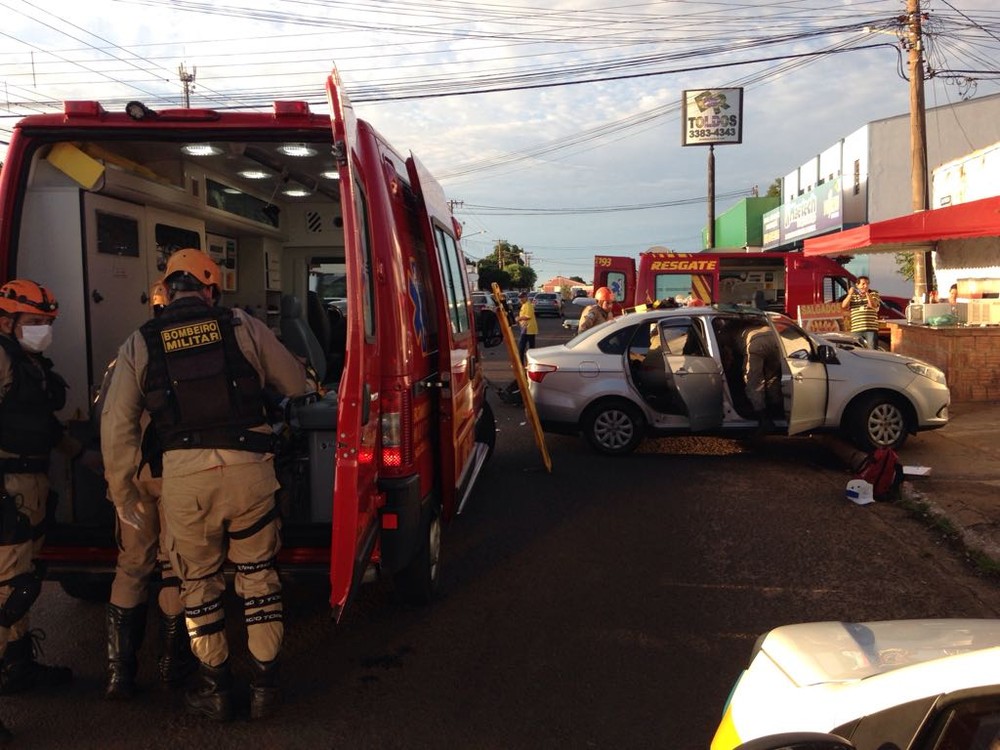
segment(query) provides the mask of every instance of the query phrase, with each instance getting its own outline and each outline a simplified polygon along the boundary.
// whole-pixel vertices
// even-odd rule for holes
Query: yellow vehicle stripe
[[[692,275],[691,280],[693,290],[696,296],[707,304],[712,304],[711,284],[710,277],[703,275]]]
[[[731,708],[727,708],[722,720],[711,743],[711,750],[732,750],[741,744],[740,738],[736,730],[732,715]]]

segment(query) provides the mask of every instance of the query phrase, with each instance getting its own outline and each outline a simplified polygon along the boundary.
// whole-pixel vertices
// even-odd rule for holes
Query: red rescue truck
[[[115,563],[114,516],[93,451],[99,448],[90,404],[121,341],[150,316],[148,292],[173,251],[189,246],[209,253],[223,268],[225,305],[240,306],[266,321],[289,348],[309,358],[327,394],[312,402],[291,404],[275,422],[283,443],[276,457],[284,540],[280,561],[285,572],[308,569],[329,575],[331,604],[338,616],[367,573],[392,575],[398,591],[411,600],[428,600],[437,584],[442,524],[461,511],[495,442],[494,420],[488,404],[459,229],[440,186],[415,156],[400,154],[354,113],[335,70],[326,83],[331,115],[314,114],[304,102],[278,101],[269,113],[188,108],[154,111],[137,102],[111,113],[95,101],[66,102],[63,113],[29,116],[15,126],[0,182],[0,278],[31,277],[53,290],[61,306],[53,344],[47,352],[71,387],[62,418],[89,450],[84,460],[53,459],[50,474],[56,496],[44,554],[51,574],[75,595],[92,596]]]
[[[834,260],[822,257],[806,257],[799,253],[739,252],[675,253],[655,249],[639,254],[638,271],[633,257],[595,255],[594,287],[607,286],[615,293],[616,309],[677,296],[691,296],[709,304],[755,304],[797,318],[799,306],[841,301],[857,278]],[[880,318],[895,319],[904,317],[906,300],[890,297],[884,299]]]

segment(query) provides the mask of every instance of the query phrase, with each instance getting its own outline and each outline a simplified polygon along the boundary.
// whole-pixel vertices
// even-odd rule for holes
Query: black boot
[[[72,681],[73,676],[70,668],[61,666],[52,666],[39,663],[36,659],[36,653],[41,654],[40,642],[45,639],[45,633],[39,629],[35,629],[14,641],[9,642],[0,665],[0,696],[23,692],[36,687],[52,687],[66,684]]]
[[[756,438],[776,431],[776,427],[769,414],[766,411],[756,412],[754,413],[758,420],[758,425],[754,434]]]
[[[198,666],[197,660],[191,652],[189,637],[185,626],[183,614],[170,616],[160,611],[160,628],[161,650],[158,666],[161,681],[168,686],[175,687],[185,680]]]
[[[281,700],[281,694],[278,685],[278,659],[267,662],[260,662],[251,655],[250,659],[252,674],[250,689],[250,719],[262,719],[272,715],[280,704]]]
[[[0,723],[0,746],[6,746],[11,743],[13,739],[13,735],[6,727],[1,721]]]
[[[203,663],[199,663],[199,671],[196,686],[185,694],[185,704],[189,713],[203,715],[215,721],[229,721],[232,717],[232,702],[231,697],[232,679],[228,660],[216,668]]]
[[[108,661],[108,671],[105,698],[111,700],[128,700],[134,693],[138,662],[137,655],[144,639],[147,617],[147,606],[143,604],[132,608],[124,608],[108,603],[106,614]]]

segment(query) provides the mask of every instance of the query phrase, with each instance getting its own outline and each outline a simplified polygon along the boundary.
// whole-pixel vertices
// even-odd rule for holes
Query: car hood
[[[860,623],[828,622],[808,623],[784,626],[769,632],[760,648],[793,683],[800,687],[812,685],[855,681],[897,669],[949,656],[1000,646],[1000,620],[974,619],[941,619],[889,621]]]
[[[859,347],[845,349],[841,348],[836,349],[838,358],[844,358],[850,356],[854,356],[863,360],[874,361],[892,362],[905,365],[910,362],[923,362],[914,357],[903,355],[896,353]]]

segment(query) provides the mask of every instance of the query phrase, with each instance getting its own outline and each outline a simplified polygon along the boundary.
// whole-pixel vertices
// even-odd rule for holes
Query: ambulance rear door
[[[335,617],[339,619],[353,587],[360,583],[378,535],[376,451],[380,416],[373,254],[369,209],[363,179],[363,160],[353,108],[343,91],[336,68],[328,79],[327,87],[340,180],[347,289],[347,337],[345,361],[339,386],[330,563],[331,603]]]
[[[452,215],[441,187],[416,157],[411,154],[407,166],[411,182],[422,199],[426,211],[425,238],[432,273],[438,281],[442,303],[437,310],[439,336],[440,410],[438,423],[441,461],[441,488],[443,517],[448,519],[460,510],[460,501],[465,497],[486,457],[486,447],[478,448],[475,439],[475,368],[479,367],[476,333],[472,325],[471,296],[463,253],[458,243]]]

